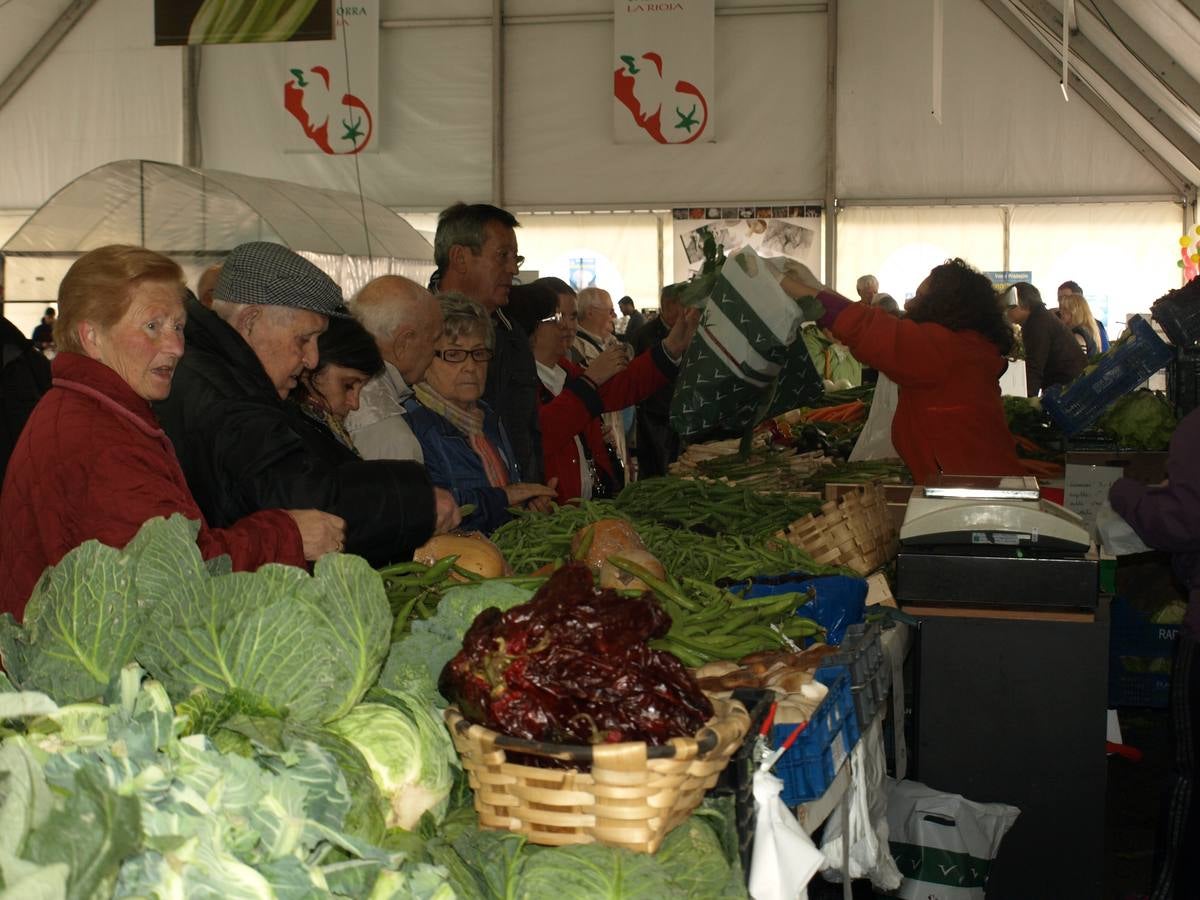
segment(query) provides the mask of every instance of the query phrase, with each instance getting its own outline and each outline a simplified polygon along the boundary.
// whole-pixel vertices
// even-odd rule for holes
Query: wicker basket
[[[694,737],[676,738],[663,746],[651,747],[642,742],[579,746],[539,743],[506,736],[466,721],[454,706],[445,711],[445,718],[474,793],[474,805],[483,827],[519,832],[535,844],[560,845],[597,842],[641,852],[655,852],[668,832],[692,812],[740,746],[749,727],[749,714],[736,700],[713,699],[715,716]],[[582,768],[548,769],[507,762],[506,750],[577,763]]]
[[[809,553],[818,564],[848,567],[863,576],[886,564],[896,553],[898,546],[897,525],[888,508],[887,496],[882,486],[867,482],[862,487],[822,504],[820,515],[808,514],[791,524],[779,535]]]

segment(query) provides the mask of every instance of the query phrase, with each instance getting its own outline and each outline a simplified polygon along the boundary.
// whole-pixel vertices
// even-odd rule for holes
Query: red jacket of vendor
[[[93,539],[114,547],[124,547],[147,519],[179,513],[201,522],[198,544],[205,559],[228,553],[236,570],[251,570],[268,561],[305,566],[301,536],[292,518],[280,509],[255,513],[224,529],[209,529],[189,490],[169,439],[159,426],[151,408],[114,370],[81,354],[63,352],[52,361],[53,385],[35,408],[16,445],[6,473],[0,503],[0,610],[21,618],[28,599],[43,571],[86,540]]]
[[[849,303],[835,318],[830,331],[862,362],[885,373],[899,386],[898,403],[892,426],[892,442],[919,485],[941,472],[957,475],[1014,475],[1023,473],[1004,414],[999,383],[1007,362],[994,344],[978,332],[970,330],[953,331],[940,324],[899,319],[863,304]]]
[[[600,414],[606,411],[617,410],[640,402],[668,383],[677,374],[678,368],[660,344],[636,356],[626,368],[596,389],[584,376],[586,370],[563,357],[557,364],[566,371],[565,384],[557,397],[543,385],[539,393],[539,410],[546,478],[557,477],[558,503],[581,497],[581,476],[579,450],[574,438],[579,435],[596,467],[610,477],[614,474],[602,434]]]

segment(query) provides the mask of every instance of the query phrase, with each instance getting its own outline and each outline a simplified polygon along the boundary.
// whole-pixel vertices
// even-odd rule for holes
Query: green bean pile
[[[550,515],[518,510],[514,519],[497,529],[491,537],[516,572],[527,573],[569,556],[571,541],[579,528],[603,518],[619,518],[630,522],[650,551],[675,578],[693,578],[711,584],[721,580],[740,580],[759,575],[775,575],[798,571],[814,574],[843,573],[841,569],[819,565],[801,548],[771,537],[748,538],[732,534],[708,535],[622,514],[613,502],[604,500],[559,507]]]
[[[628,484],[615,499],[616,508],[631,519],[663,522],[690,529],[701,528],[716,534],[734,534],[752,537],[774,534],[796,520],[819,509],[821,500],[780,493],[774,494],[762,493],[750,488],[717,481],[686,479],[668,476],[643,479]]]
[[[822,490],[827,483],[860,483],[874,481],[893,483],[911,483],[911,477],[907,467],[898,460],[864,460],[831,465],[822,467],[809,476],[808,481],[813,490]]]
[[[679,584],[669,577],[661,580],[635,564],[613,557],[614,565],[642,579],[671,617],[671,628],[666,636],[651,642],[651,646],[672,653],[688,666],[696,667],[715,660],[735,660],[754,652],[780,649],[787,646],[787,640],[797,641],[808,636],[823,641],[824,629],[814,620],[793,615],[796,609],[812,598],[812,592],[793,592],[750,599],[742,598],[710,583],[686,577]]]

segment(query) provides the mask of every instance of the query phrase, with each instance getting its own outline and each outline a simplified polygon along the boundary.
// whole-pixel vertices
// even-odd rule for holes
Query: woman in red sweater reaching
[[[823,309],[817,324],[827,328],[863,363],[886,374],[899,386],[899,398],[892,428],[893,443],[919,485],[942,473],[957,475],[1023,475],[1004,413],[999,384],[1015,339],[990,281],[959,258],[934,268],[906,306],[906,317],[897,318],[865,304],[854,303],[821,285],[807,268],[792,268],[780,283],[793,298],[816,297]]]

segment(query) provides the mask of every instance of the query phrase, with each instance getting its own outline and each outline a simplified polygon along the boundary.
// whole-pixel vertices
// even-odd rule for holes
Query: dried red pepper
[[[671,654],[648,647],[647,640],[667,634],[671,619],[649,593],[633,598],[595,587],[591,570],[583,563],[570,563],[557,570],[530,601],[502,613],[494,608],[481,612],[465,635],[463,649],[443,668],[438,685],[443,695],[461,709],[466,719],[512,736],[539,741],[580,744],[640,740],[656,746],[678,736],[694,734],[712,715],[712,705],[680,661]]]

